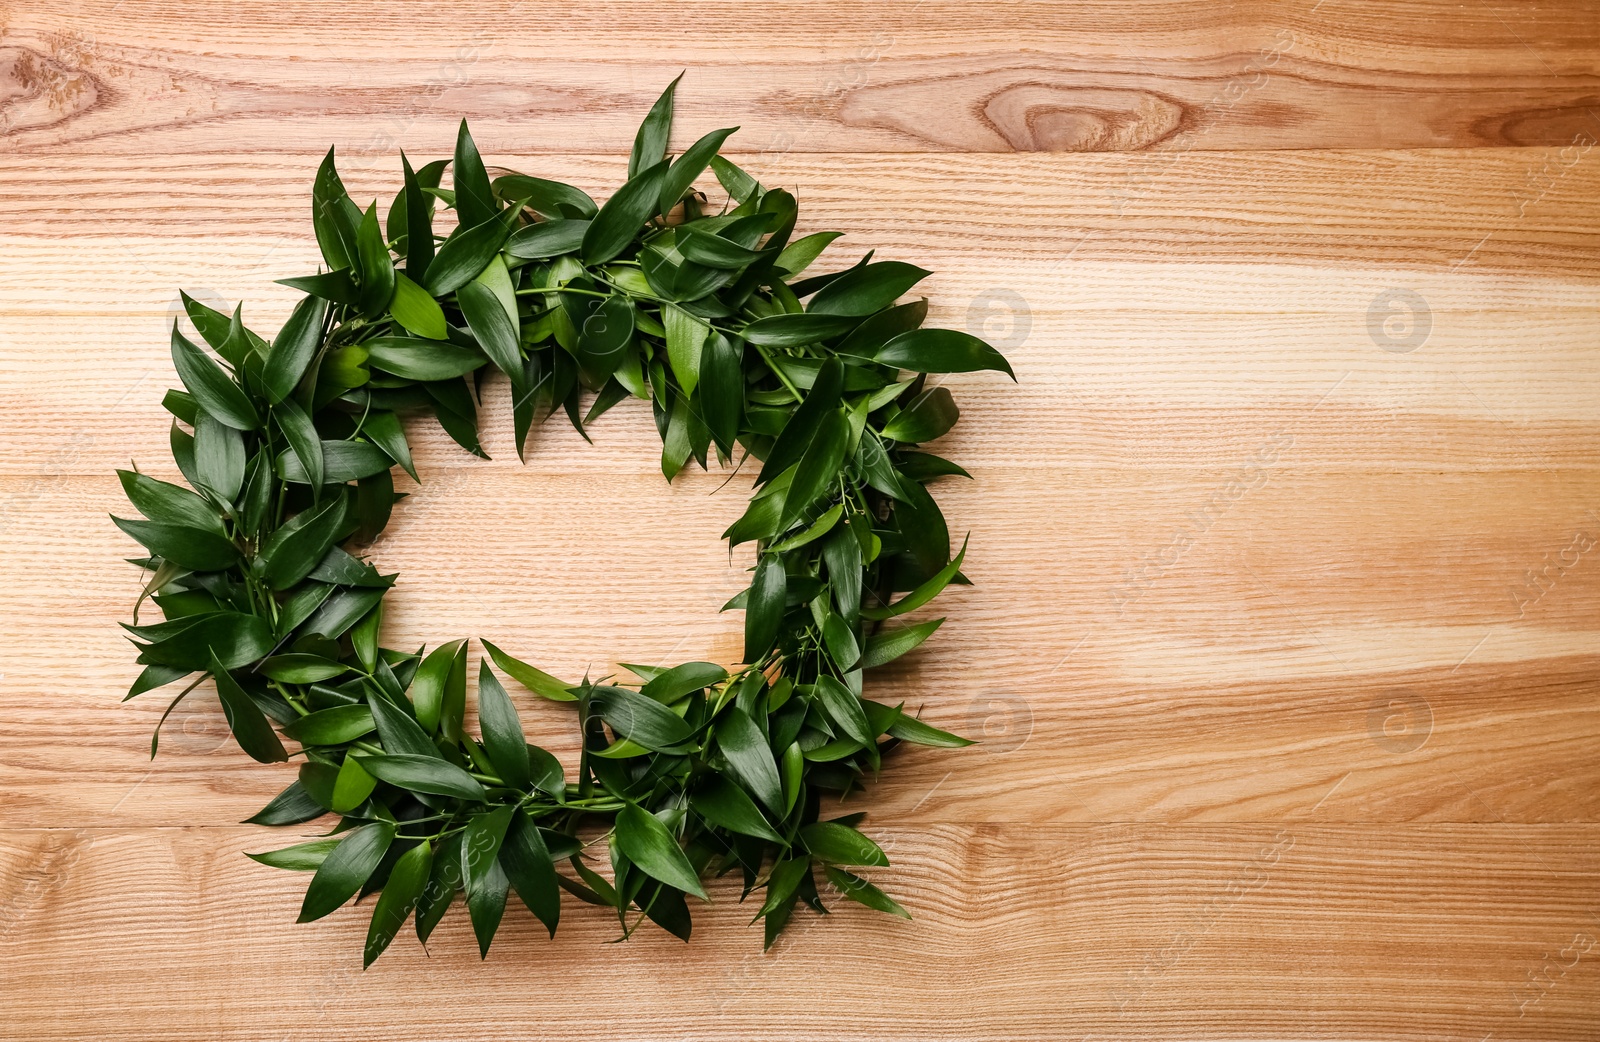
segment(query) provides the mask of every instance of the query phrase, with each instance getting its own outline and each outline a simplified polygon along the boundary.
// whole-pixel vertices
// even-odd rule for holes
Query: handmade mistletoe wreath
[[[965,579],[927,482],[963,469],[911,446],[942,436],[958,418],[949,390],[925,385],[925,374],[1011,369],[992,347],[965,332],[922,328],[927,302],[894,303],[929,272],[867,255],[847,269],[794,281],[840,233],[794,238],[796,199],[761,185],[717,152],[732,130],[717,130],[668,160],[674,81],[637,132],[626,183],[601,207],[577,187],[514,173],[491,180],[463,122],[445,190],[442,160],[414,170],[402,155],[404,185],[380,227],[376,203],[362,212],[346,194],[329,151],[313,186],[313,225],[328,270],[283,282],[307,293],[270,344],[230,317],[184,296],[188,317],[220,362],[173,328],[172,357],[186,390],[167,393],[173,456],[190,489],[122,470],[126,495],[146,520],[114,520],[148,550],[146,587],[166,621],[130,627],[144,668],[128,698],[199,674],[170,704],[212,678],[236,742],[258,762],[303,757],[298,779],[249,821],[290,826],[334,812],[340,821],[327,837],[251,857],[274,867],[314,871],[299,919],[324,917],[353,897],[378,892],[364,953],[370,965],[410,916],[424,943],[460,890],[485,955],[512,890],[554,934],[562,891],[616,911],[626,937],[645,917],[685,940],[703,872],[741,870],[744,897],[759,889],[768,946],[801,900],[823,912],[817,870],[845,897],[898,916],[904,909],[849,868],[888,864],[882,850],[854,827],[862,815],[822,820],[822,793],[850,793],[898,741],[952,747],[970,743],[862,695],[862,673],[917,648],[943,620],[883,627]],[[377,536],[396,501],[391,468],[416,476],[399,414],[429,411],[456,442],[479,456],[474,391],[492,367],[510,378],[519,456],[539,407],[563,408],[578,431],[628,394],[651,401],[669,481],[690,459],[730,461],[736,448],[762,462],[750,506],[724,537],[759,547],[751,585],[726,606],[745,610],[744,665],[626,666],[638,679],[563,682],[483,641],[488,660],[531,692],[574,708],[584,744],[575,782],[549,752],[528,743],[511,698],[486,660],[478,677],[479,738],[465,730],[467,642],[408,653],[378,646],[383,598],[395,581],[341,547]],[[692,183],[710,167],[731,198],[713,215]],[[609,846],[610,879],[586,863],[602,839]],[[436,200],[456,214],[450,235],[434,234]],[[302,748],[289,755],[271,723]]]

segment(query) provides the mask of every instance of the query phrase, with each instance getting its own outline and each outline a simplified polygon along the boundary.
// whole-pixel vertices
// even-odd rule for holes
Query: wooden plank
[[[395,2],[359,5],[128,2],[93,11],[53,0],[12,11],[4,51],[10,88],[0,119],[12,147],[44,155],[70,144],[118,154],[276,150],[288,144],[386,155],[407,138],[446,148],[462,115],[490,136],[544,151],[623,151],[654,95],[679,71],[689,70],[680,110],[691,126],[741,124],[745,148],[764,151],[1094,151],[1565,145],[1599,136],[1596,9],[1590,0],[1567,0],[1534,8],[1415,0],[1399,3],[1199,6],[1162,0],[971,5],[957,0],[924,0],[911,7],[864,2],[831,4],[825,18],[798,1],[765,5],[754,19],[738,4],[498,3],[461,11]]]
[[[9,985],[0,996],[9,1031],[34,1040],[77,1038],[88,1024],[97,1039],[347,1039],[356,1023],[370,1037],[515,1039],[547,1035],[726,1038],[1195,1038],[1591,1039],[1600,980],[1594,968],[1600,911],[1594,860],[1597,826],[1325,826],[1293,821],[1280,826],[1001,826],[879,829],[895,865],[875,872],[917,918],[909,924],[838,903],[826,921],[810,915],[766,957],[729,880],[714,885],[689,947],[647,926],[623,947],[603,944],[618,932],[603,911],[569,900],[554,943],[521,907],[511,909],[487,961],[480,963],[460,906],[445,919],[427,955],[406,935],[365,974],[358,968],[367,912],[347,908],[312,926],[291,923],[307,876],[255,866],[235,851],[265,847],[260,829],[0,831],[0,876],[8,886],[0,932]]]

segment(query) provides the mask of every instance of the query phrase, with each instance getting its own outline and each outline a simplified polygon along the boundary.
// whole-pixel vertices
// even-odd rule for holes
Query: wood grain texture
[[[874,4],[107,4],[45,2],[0,11],[0,936],[2,1034],[23,1039],[664,1038],[1591,1039],[1600,1014],[1600,148],[1600,5],[1426,2]],[[617,947],[604,914],[572,903],[556,943],[516,910],[484,964],[458,910],[425,954],[406,940],[361,974],[362,911],[292,926],[304,879],[242,858],[288,837],[237,825],[288,781],[234,749],[215,699],[195,697],[173,713],[153,764],[147,738],[164,702],[117,702],[135,670],[119,629],[140,582],[106,513],[124,509],[112,469],[129,461],[171,477],[160,392],[174,380],[165,340],[179,286],[272,331],[292,300],[272,279],[314,270],[308,182],[329,143],[358,198],[393,193],[397,152],[442,156],[465,115],[489,160],[606,192],[619,179],[634,124],[662,83],[683,68],[680,135],[738,123],[737,159],[800,196],[802,231],[842,227],[841,261],[867,250],[931,267],[932,320],[995,339],[1019,374],[948,377],[965,417],[941,447],[976,477],[937,488],[977,584],[940,598],[950,622],[926,648],[873,677],[874,692],[985,741],[966,751],[904,750],[858,807],[895,862],[877,876],[917,917],[908,925],[848,907],[798,928],[765,957],[734,892],[718,885],[688,948],[657,932]],[[553,422],[517,464],[503,385],[491,384],[483,416],[490,462],[472,460],[423,423],[410,430],[423,481],[371,553],[402,580],[383,634],[396,647],[480,633],[558,673],[739,654],[739,616],[717,616],[750,560],[716,541],[743,506],[748,479],[693,473],[665,486],[646,407],[625,402],[596,425],[594,446]],[[531,736],[575,761],[566,711],[518,696]]]

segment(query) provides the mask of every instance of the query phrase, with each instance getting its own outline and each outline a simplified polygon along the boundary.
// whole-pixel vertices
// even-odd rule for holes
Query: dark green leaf
[[[929,274],[927,270],[903,262],[887,261],[867,264],[852,269],[845,275],[832,281],[817,291],[807,307],[808,314],[863,316],[870,315],[888,306]]]
[[[773,554],[764,554],[758,563],[746,607],[744,662],[755,663],[772,648],[780,630],[786,602],[787,577],[781,558]]]
[[[675,89],[682,76],[681,72],[665,89],[654,104],[637,131],[629,161],[628,176],[630,181],[641,172],[651,168],[662,162],[668,144],[673,116],[673,105]]]
[[[495,291],[482,282],[472,281],[457,290],[457,299],[474,337],[495,365],[510,377],[514,385],[520,385],[523,377],[523,365],[516,324],[511,320]]]
[[[324,481],[328,483],[344,483],[387,471],[394,464],[380,448],[365,442],[323,440]],[[307,485],[310,479],[303,468],[299,457],[290,449],[278,456],[277,468],[285,481]]]
[[[258,854],[246,853],[246,856],[259,863],[276,868],[294,871],[316,871],[328,855],[340,842],[340,838],[324,838]]]
[[[432,867],[433,849],[431,843],[424,841],[407,850],[395,863],[378,899],[369,928],[363,954],[363,967],[367,967],[386,949],[417,903],[429,879]]]
[[[830,717],[844,733],[864,747],[873,745],[875,736],[866,718],[860,699],[839,681],[832,676],[822,675],[815,682],[814,691]]]
[[[479,714],[483,748],[500,779],[512,788],[526,789],[531,781],[527,742],[516,709],[507,692],[485,662],[481,662],[479,684]]]
[[[424,732],[431,733],[437,730],[443,705],[446,683],[461,642],[457,641],[438,647],[425,658],[419,667],[413,680],[410,692],[415,708],[416,722]]]
[[[838,865],[864,865],[887,866],[889,861],[877,844],[853,828],[837,822],[817,822],[800,829],[800,838],[810,852],[821,860]]]
[[[920,393],[881,429],[885,438],[906,443],[918,443],[934,440],[948,431],[958,419],[959,411],[949,390],[941,385]]]
[[[161,522],[126,520],[113,517],[113,522],[127,534],[145,546],[151,554],[193,571],[216,571],[232,566],[239,560],[238,550],[231,541],[211,530]]]
[[[436,298],[456,291],[480,274],[505,242],[511,227],[501,216],[492,216],[477,225],[459,227],[440,246],[427,271],[423,287]]]
[[[361,280],[359,301],[362,313],[368,317],[374,317],[387,311],[395,290],[396,276],[392,260],[377,219],[376,202],[364,214],[357,230],[357,242]]]
[[[828,878],[844,896],[869,908],[910,920],[911,916],[907,911],[880,889],[866,880],[850,872],[828,865],[824,868]]]
[[[829,358],[823,363],[810,390],[779,435],[758,476],[757,482],[763,484],[773,480],[800,460],[812,442],[825,417],[839,407],[843,388],[843,364],[836,358]]]
[[[522,228],[512,234],[506,248],[507,254],[513,258],[526,259],[544,259],[578,251],[590,224],[588,219],[555,219]]]
[[[717,726],[717,743],[735,777],[780,817],[787,812],[778,770],[766,738],[749,715],[737,705],[727,710]]]
[[[863,654],[861,665],[863,669],[875,668],[894,660],[917,647],[936,631],[945,619],[941,618],[897,629],[887,629],[870,638]]]
[[[151,478],[133,471],[118,470],[118,474],[125,492],[132,505],[150,521],[206,530],[220,536],[224,533],[222,520],[216,508],[194,493],[179,486]]]
[[[461,224],[468,226],[476,225],[495,217],[498,210],[484,165],[470,134],[466,121],[462,120],[458,132],[452,169],[452,176],[455,195],[454,202]]]
[[[448,337],[448,326],[442,309],[430,294],[404,274],[396,274],[394,292],[389,306],[391,316],[408,331],[420,337],[441,341]]]
[[[390,239],[405,237],[406,273],[412,281],[420,285],[425,282],[427,270],[434,253],[431,221],[433,208],[432,197],[422,190],[421,182],[402,151],[404,179],[403,197],[404,229],[390,229]]]
[[[642,687],[643,694],[664,704],[670,704],[691,693],[720,683],[728,678],[728,673],[722,666],[713,663],[697,661],[685,663],[659,673]]]
[[[619,811],[615,823],[615,836],[618,846],[631,862],[651,877],[685,892],[707,899],[696,872],[672,835],[658,818],[630,802]]]
[[[357,756],[364,769],[380,780],[414,791],[482,802],[486,797],[481,785],[463,769],[435,756],[404,753]]]
[[[958,748],[973,745],[973,741],[933,727],[919,720],[902,715],[889,727],[888,732],[893,737],[916,744],[944,748]]]
[[[331,497],[317,507],[303,511],[273,533],[262,547],[257,563],[260,574],[273,590],[280,591],[293,587],[310,574],[324,558],[345,524],[345,501],[343,497]]]
[[[396,337],[381,337],[363,343],[369,354],[368,361],[371,366],[404,378],[429,382],[453,379],[481,367],[488,359],[477,350],[452,344],[418,338]]]
[[[815,314],[782,314],[754,320],[745,327],[741,334],[750,343],[765,346],[784,347],[801,346],[841,336],[849,332],[859,324],[860,318],[819,313]]]
[[[311,713],[283,727],[284,735],[307,746],[333,746],[348,743],[372,731],[376,725],[369,706],[362,704],[336,706]]]
[[[314,296],[307,296],[298,303],[274,340],[263,368],[262,381],[268,400],[275,404],[283,401],[294,389],[309,368],[321,340],[326,307],[325,301]]]
[[[394,837],[394,827],[387,822],[375,822],[352,830],[324,860],[310,883],[298,920],[303,923],[320,919],[335,910],[356,893],[378,866]]]
[[[242,433],[218,421],[207,412],[203,412],[197,417],[194,445],[194,466],[201,488],[220,502],[231,504],[237,497],[243,485],[246,462],[246,456]]]
[[[915,329],[893,338],[875,353],[875,361],[900,368],[930,373],[954,373],[995,370],[1016,378],[1009,364],[999,352],[982,340],[964,332],[945,329]]]
[[[491,657],[495,665],[525,687],[544,698],[556,701],[574,701],[577,697],[564,682],[506,653],[488,641],[480,641]]]
[[[526,204],[545,217],[558,220],[575,217],[585,219],[592,218],[599,209],[586,193],[568,184],[519,174],[498,177],[493,184],[501,198],[509,200],[526,200]]]
[[[631,174],[629,179],[601,208],[585,233],[581,250],[583,262],[588,265],[599,265],[613,259],[631,243],[643,225],[656,213],[661,185],[667,169],[665,161],[658,160],[647,168]]]
[[[783,840],[764,817],[754,801],[737,785],[725,778],[712,778],[712,780],[695,793],[692,802],[693,809],[713,825],[738,833],[764,839],[781,844]]]
[[[498,859],[514,810],[510,805],[476,815],[470,822],[464,834],[462,856],[469,911],[480,949],[480,957],[485,957],[503,915],[509,887],[509,880]]]
[[[631,739],[644,748],[657,751],[671,749],[688,740],[693,732],[684,720],[660,703],[637,692],[624,688],[609,686],[596,686],[591,690],[592,707],[618,734]]]
[[[848,421],[841,411],[835,410],[823,416],[815,436],[802,457],[786,494],[780,529],[785,529],[796,520],[819,498],[833,493],[838,483],[841,469],[849,446],[850,430]]]
[[[499,851],[499,861],[510,883],[528,909],[538,917],[553,938],[559,921],[560,908],[559,897],[560,892],[552,857],[539,830],[525,813],[519,811],[513,818]]]
[[[199,406],[218,421],[240,430],[251,430],[261,425],[260,416],[244,390],[214,361],[202,350],[184,337],[174,321],[172,332],[172,358],[182,381]]]
[[[665,214],[679,201],[695,180],[705,169],[727,138],[739,128],[733,127],[708,133],[693,144],[672,164],[663,179],[658,208],[659,212]]]
[[[263,763],[286,761],[288,757],[277,735],[261,710],[239,685],[213,651],[210,662],[210,668],[229,727],[238,744],[251,758]]]
[[[706,339],[699,367],[699,399],[705,424],[724,453],[731,453],[741,423],[745,394],[745,385],[742,362],[742,347],[722,333],[718,332]]]
[[[276,655],[263,660],[258,670],[270,679],[293,684],[308,684],[320,682],[340,675],[348,671],[349,666],[314,654],[292,653]]]
[[[812,263],[831,242],[841,236],[842,232],[828,231],[808,235],[786,246],[776,260],[776,266],[783,269],[789,276],[797,275]]]

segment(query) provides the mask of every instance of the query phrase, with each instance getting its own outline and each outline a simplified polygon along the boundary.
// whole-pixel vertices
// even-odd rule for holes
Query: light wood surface
[[[70,4],[47,0],[0,10],[0,1025],[15,1039],[672,1038],[1600,1039],[1600,5],[1400,2],[710,3]],[[141,581],[106,513],[123,507],[113,469],[130,461],[170,476],[160,392],[174,381],[164,335],[181,287],[275,329],[292,297],[272,279],[314,270],[308,187],[322,150],[337,144],[358,199],[396,189],[397,154],[443,156],[463,115],[491,161],[604,191],[618,180],[642,108],[680,68],[679,139],[735,123],[734,158],[800,196],[802,229],[842,228],[841,259],[867,249],[924,265],[936,322],[989,334],[1020,377],[951,376],[965,418],[942,446],[976,478],[938,488],[976,584],[940,598],[950,622],[926,648],[874,678],[875,689],[985,743],[967,750],[901,752],[859,806],[894,862],[877,876],[917,918],[905,924],[852,907],[800,924],[765,957],[734,892],[717,886],[688,947],[656,931],[615,947],[613,921],[573,903],[555,944],[517,910],[482,964],[458,909],[426,953],[406,939],[363,975],[361,911],[294,926],[302,878],[242,858],[294,834],[236,825],[285,784],[289,770],[252,764],[233,747],[214,699],[193,698],[172,715],[156,762],[145,758],[159,700],[117,702],[135,670],[119,629]],[[483,426],[492,462],[471,460],[427,425],[411,428],[423,481],[373,552],[402,577],[383,636],[395,647],[481,634],[563,676],[636,661],[736,658],[740,622],[715,610],[744,580],[716,535],[743,508],[746,479],[694,473],[664,485],[647,408],[626,402],[595,427],[593,447],[553,422],[518,465],[502,386],[492,386]],[[574,758],[566,714],[522,700],[533,739]],[[1424,325],[1383,310],[1399,300],[1424,308]]]

